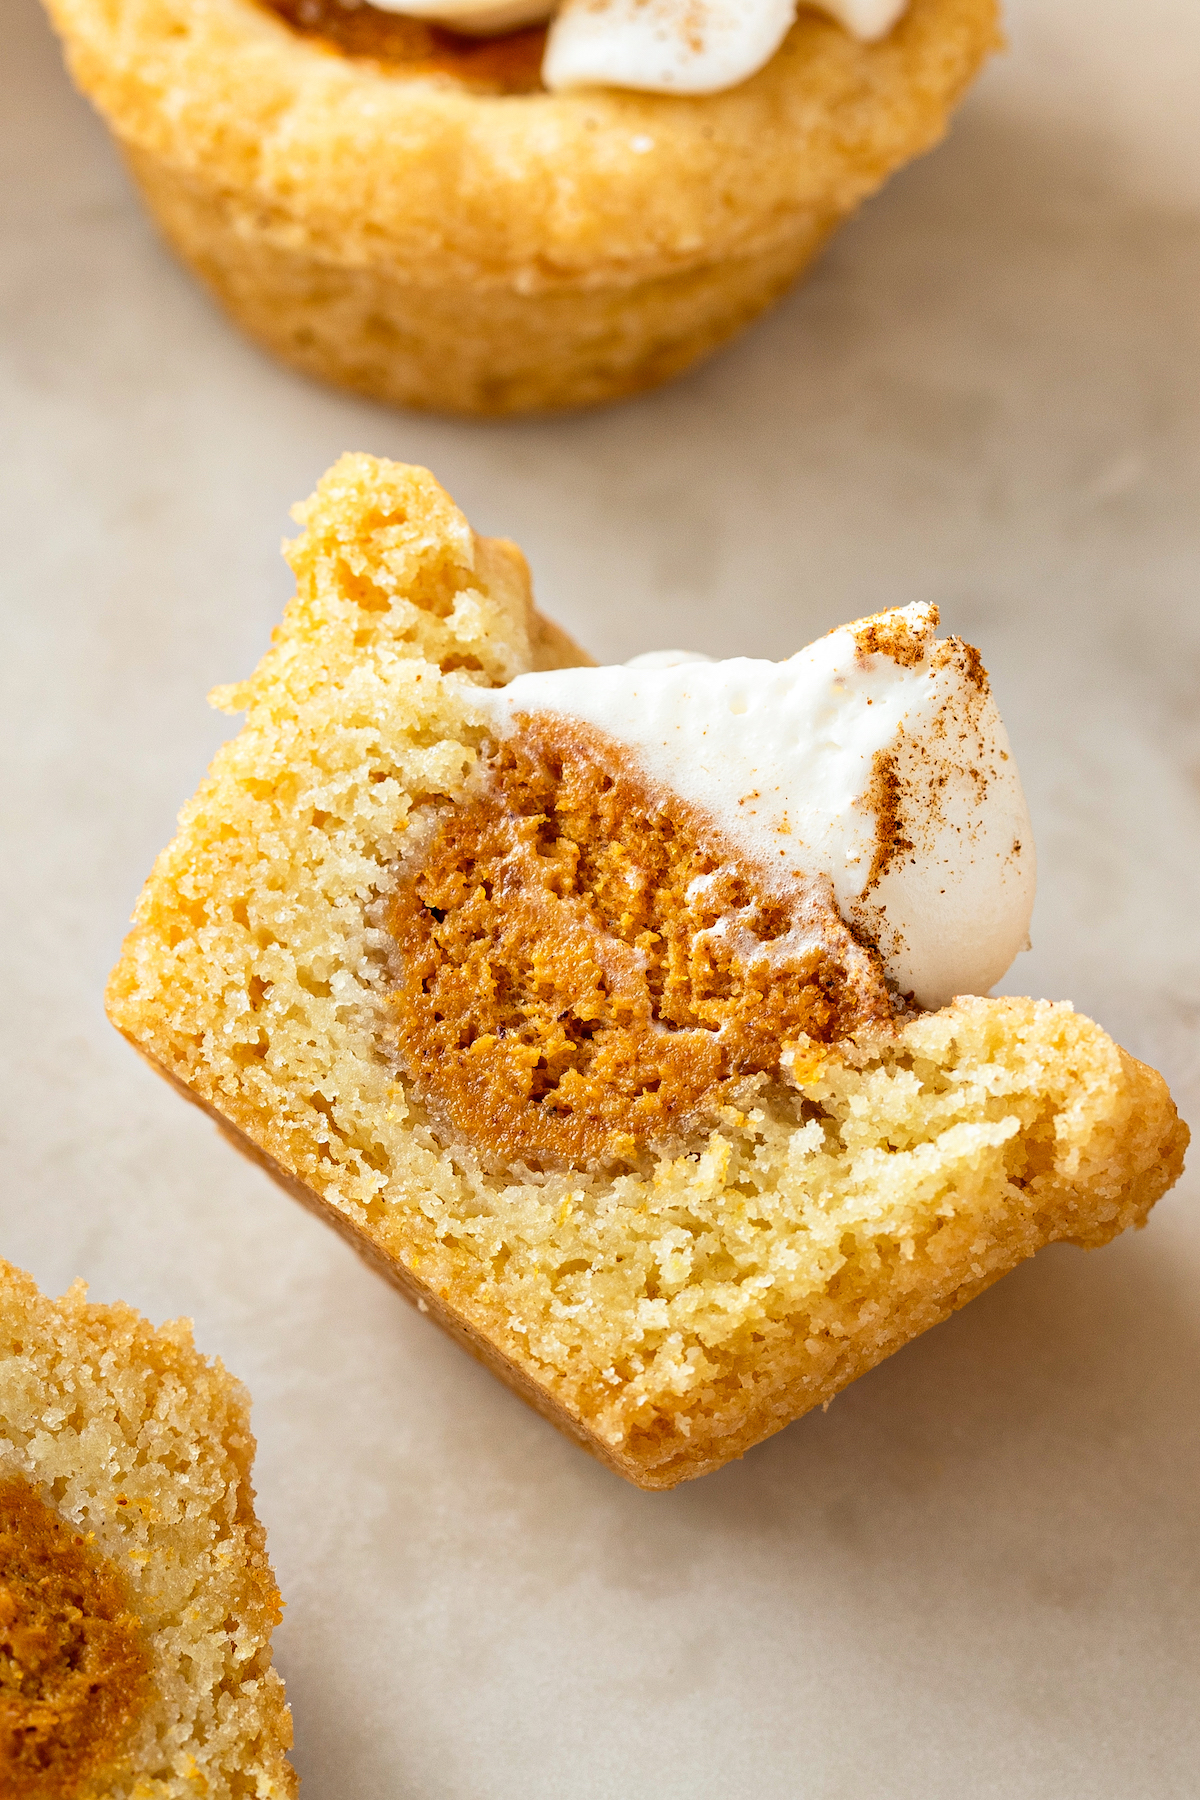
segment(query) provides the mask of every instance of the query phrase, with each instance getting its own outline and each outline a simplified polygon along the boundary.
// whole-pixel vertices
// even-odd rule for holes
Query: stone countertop
[[[0,393],[5,620],[4,1169],[0,1250],[57,1292],[78,1274],[159,1319],[183,1312],[254,1393],[260,1504],[288,1609],[276,1645],[294,1709],[305,1800],[976,1800],[1184,1800],[1199,1780],[1200,1182],[1189,1174],[1141,1233],[1094,1255],[1054,1248],[838,1398],[721,1473],[665,1496],[639,1494],[594,1465],[440,1336],[158,1082],[104,1023],[100,993],[140,881],[228,724],[204,707],[207,689],[250,670],[290,589],[277,549],[290,505],[346,447],[428,463],[482,529],[516,537],[531,558],[541,603],[605,660],[667,643],[777,657],[863,611],[928,598],[984,651],[1021,764],[1038,833],[1041,879],[1032,953],[1017,960],[1007,989],[1070,998],[1170,1077],[1185,1116],[1200,1122],[1200,147],[1194,126],[1200,16],[1192,1],[1021,0],[1010,55],[985,77],[945,147],[898,178],[836,241],[810,281],[729,352],[666,391],[594,416],[482,427],[393,413],[305,384],[238,339],[153,238],[100,126],[70,89],[34,0],[8,0],[0,78]]]

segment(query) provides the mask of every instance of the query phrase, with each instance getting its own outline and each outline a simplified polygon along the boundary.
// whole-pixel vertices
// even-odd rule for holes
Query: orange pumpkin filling
[[[481,91],[510,94],[540,91],[546,27],[538,26],[495,36],[472,36],[366,4],[347,4],[342,0],[266,0],[272,9],[300,34],[317,38],[348,56],[371,59],[394,67],[400,64],[408,74],[445,74]]]
[[[597,730],[549,715],[525,716],[484,761],[476,788],[442,815],[418,869],[405,869],[385,910],[392,949],[391,1007],[399,1061],[436,1126],[492,1156],[542,1166],[583,1166],[623,1157],[696,1131],[752,1077],[777,1074],[783,1044],[802,1036],[830,1043],[869,1022],[893,1017],[880,959],[847,930],[825,881],[776,888],[734,851],[708,819],[645,779],[621,746]]]
[[[17,1477],[0,1484],[0,1800],[70,1800],[93,1774],[117,1755],[148,1688],[148,1661],[137,1618],[129,1609],[129,1596],[119,1572],[39,1498],[28,1484]]]

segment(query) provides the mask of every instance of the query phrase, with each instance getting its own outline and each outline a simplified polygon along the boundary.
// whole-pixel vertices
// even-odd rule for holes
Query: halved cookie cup
[[[482,1156],[478,1136],[439,1121],[398,1002],[397,950],[387,908],[436,819],[466,794],[489,730],[483,692],[529,669],[585,660],[532,613],[525,563],[511,545],[479,538],[428,472],[358,456],[341,459],[300,514],[306,531],[290,551],[299,589],[256,676],[217,698],[248,721],[219,754],[147,883],[107,997],[110,1018],[147,1060],[289,1190],[345,1234],[371,1263],[542,1413],[629,1481],[659,1489],[719,1467],[837,1391],[1052,1240],[1095,1246],[1139,1223],[1179,1174],[1188,1137],[1163,1081],[1065,1003],[972,997],[892,1025],[877,1021],[841,1040],[781,1045],[779,1077],[716,1109],[687,1139],[609,1162],[575,1159],[533,1168],[523,1155]],[[481,1076],[503,1059],[497,1036],[481,1017],[459,1047]],[[476,992],[527,983],[493,959]],[[503,909],[521,885],[506,876],[484,898]],[[581,867],[565,829],[560,848],[562,869]]]
[[[299,1782],[287,1758],[293,1724],[270,1648],[282,1607],[254,1505],[248,1395],[220,1364],[197,1353],[187,1319],[153,1327],[129,1306],[90,1304],[82,1282],[52,1300],[16,1267],[0,1262],[0,1794],[16,1800],[294,1800]]]

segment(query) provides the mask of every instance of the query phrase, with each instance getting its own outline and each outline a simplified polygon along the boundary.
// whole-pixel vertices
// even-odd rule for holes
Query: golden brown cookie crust
[[[534,665],[538,650],[526,569],[511,547],[480,540],[428,472],[358,456],[342,458],[300,514],[306,531],[290,552],[299,590],[254,679],[219,698],[249,713],[243,730],[222,751],[147,883],[108,994],[109,1015],[131,1042],[238,1144],[545,1415],[632,1482],[657,1489],[715,1468],[819,1403],[1050,1241],[1095,1245],[1140,1222],[1179,1174],[1187,1138],[1164,1082],[1066,1004],[970,998],[896,1026],[870,1025],[833,1046],[802,1039],[786,1051],[787,1092],[762,1091],[721,1109],[711,1130],[628,1171],[484,1169],[462,1145],[446,1145],[397,1066],[387,1018],[387,949],[377,925],[415,815],[466,794],[488,734],[489,709],[475,696]]]
[[[995,0],[917,0],[883,42],[864,46],[822,15],[804,11],[772,62],[740,87],[698,100],[597,89],[563,94],[480,94],[444,74],[411,75],[303,37],[255,0],[47,0],[77,82],[105,114],[166,234],[252,334],[309,371],[406,403],[480,412],[592,403],[665,379],[738,328],[779,294],[830,233],[895,167],[936,143],[959,96],[999,38]]]

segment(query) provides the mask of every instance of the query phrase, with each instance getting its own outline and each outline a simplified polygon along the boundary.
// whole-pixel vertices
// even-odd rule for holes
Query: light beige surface
[[[1068,996],[1171,1079],[1187,1117],[1200,1118],[1200,606],[1199,159],[1190,112],[1200,21],[1189,0],[1090,9],[1083,43],[1075,0],[1023,0],[1009,60],[987,77],[946,149],[896,182],[836,244],[812,283],[730,353],[675,388],[627,409],[565,423],[482,429],[393,416],[305,387],[237,341],[151,240],[98,127],[68,90],[32,0],[9,0],[2,120],[5,595],[4,691],[7,888],[3,1249],[57,1291],[77,1273],[159,1318],[183,1312],[254,1391],[259,1505],[288,1607],[275,1652],[293,1703],[306,1800],[666,1800],[753,1795],[755,1800],[1190,1799],[1197,1765],[1200,1185],[1191,1172],[1143,1232],[1092,1256],[1055,1249],[743,1463],[668,1496],[636,1494],[561,1442],[182,1107],[103,1023],[99,997],[140,878],[227,725],[199,697],[253,664],[289,590],[276,550],[289,504],[348,443],[433,464],[480,527],[516,537],[534,558],[542,602],[607,657],[689,637],[707,651],[778,653],[887,600],[938,599],[947,626],[983,643],[1030,793],[1043,871],[1033,950],[1006,986]]]

